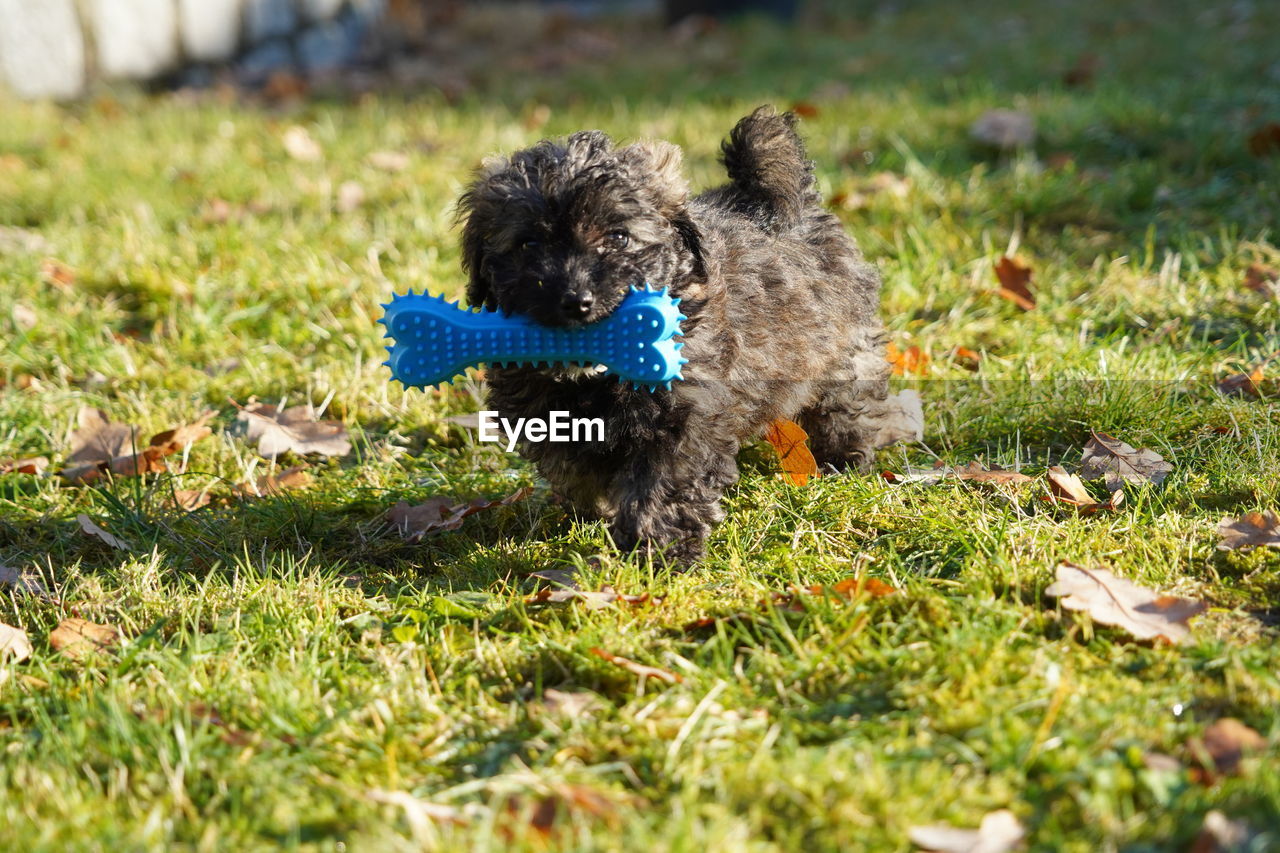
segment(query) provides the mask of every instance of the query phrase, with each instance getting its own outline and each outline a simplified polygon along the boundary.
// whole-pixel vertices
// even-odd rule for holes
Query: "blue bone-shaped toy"
[[[681,368],[688,361],[678,355],[684,344],[674,340],[685,317],[678,310],[679,299],[668,297],[665,289],[652,290],[646,285],[643,290],[633,287],[611,316],[590,325],[570,328],[545,327],[521,315],[506,315],[493,309],[467,310],[445,301],[443,297],[411,293],[394,296],[379,321],[386,327],[386,337],[394,338],[386,363],[395,379],[409,387],[425,387],[448,381],[468,368],[482,363],[542,365],[591,362],[608,366],[608,371],[635,386],[668,387],[673,379],[682,379]]]

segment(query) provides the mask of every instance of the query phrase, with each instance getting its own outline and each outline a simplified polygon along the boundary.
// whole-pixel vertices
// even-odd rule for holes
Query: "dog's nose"
[[[585,317],[589,314],[594,301],[594,295],[589,291],[583,291],[579,293],[567,293],[562,300],[562,307],[567,314]]]

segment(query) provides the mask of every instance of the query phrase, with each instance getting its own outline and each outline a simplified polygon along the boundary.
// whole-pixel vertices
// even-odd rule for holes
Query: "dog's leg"
[[[618,510],[610,530],[615,543],[621,550],[637,550],[685,566],[697,562],[704,554],[706,540],[713,525],[725,517],[719,502],[723,494],[738,478],[736,459],[737,441],[709,433],[686,433],[674,444],[649,447],[634,455],[619,479],[615,491]]]
[[[847,358],[843,369],[833,372],[833,378],[822,381],[817,399],[800,413],[797,420],[809,435],[809,446],[819,465],[830,465],[838,469],[869,470],[879,445],[885,417],[893,414],[892,407],[887,404],[889,366],[881,354],[878,335],[872,335],[867,342],[869,346],[853,351]]]

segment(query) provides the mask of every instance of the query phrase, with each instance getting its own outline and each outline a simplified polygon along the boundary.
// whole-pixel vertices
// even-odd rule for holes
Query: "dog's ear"
[[[485,252],[492,218],[495,214],[493,197],[496,178],[510,166],[508,160],[496,158],[486,158],[477,172],[472,184],[459,200],[456,213],[459,220],[463,222],[461,245],[461,267],[468,275],[467,298],[469,305],[497,307],[485,268]]]
[[[663,141],[644,141],[630,145],[620,153],[620,158],[640,167],[646,182],[653,192],[659,210],[673,222],[684,208],[689,197],[689,187],[682,171],[682,151],[677,145]]]
[[[659,210],[673,226],[693,258],[693,274],[701,279],[706,277],[705,258],[700,231],[688,212],[689,187],[682,170],[682,151],[677,145],[663,141],[644,141],[628,146],[624,157],[640,166]]]

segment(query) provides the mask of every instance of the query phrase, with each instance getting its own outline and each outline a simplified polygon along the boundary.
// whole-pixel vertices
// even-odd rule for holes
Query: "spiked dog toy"
[[[642,289],[633,287],[611,316],[593,324],[570,328],[554,328],[540,325],[525,316],[503,314],[493,309],[469,310],[445,301],[443,297],[411,293],[394,296],[379,321],[386,329],[385,337],[393,338],[386,363],[395,379],[409,387],[425,387],[449,381],[469,367],[484,363],[502,365],[603,364],[623,381],[655,390],[659,386],[669,388],[672,380],[682,379],[681,368],[688,361],[678,355],[684,343],[675,341],[685,316],[678,311],[679,299],[669,297],[665,289],[650,289],[647,285]]]

